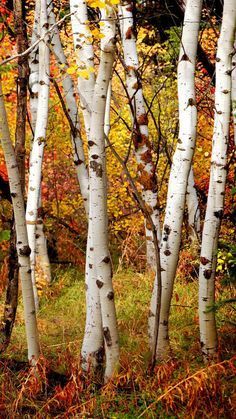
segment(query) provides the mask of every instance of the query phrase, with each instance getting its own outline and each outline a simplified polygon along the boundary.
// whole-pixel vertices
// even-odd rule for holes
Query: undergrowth
[[[0,383],[0,417],[18,418],[66,418],[70,417],[109,418],[228,418],[234,418],[235,400],[233,393],[235,382],[236,360],[233,356],[234,340],[232,326],[226,322],[233,316],[233,309],[230,305],[222,307],[217,313],[220,351],[218,360],[207,366],[202,361],[198,340],[197,280],[186,281],[180,276],[175,286],[173,297],[170,328],[171,332],[172,357],[166,362],[155,367],[154,373],[150,374],[148,368],[150,357],[148,350],[147,327],[147,319],[153,279],[150,275],[145,275],[130,271],[123,271],[116,274],[114,280],[121,350],[120,370],[111,382],[103,386],[98,377],[94,377],[90,374],[85,376],[79,366],[79,357],[84,329],[85,313],[83,275],[74,269],[55,270],[53,283],[43,294],[38,318],[42,353],[36,371],[32,372],[28,367],[22,305],[20,304],[11,343],[0,363],[1,372]],[[218,289],[218,294],[227,299],[227,289]]]

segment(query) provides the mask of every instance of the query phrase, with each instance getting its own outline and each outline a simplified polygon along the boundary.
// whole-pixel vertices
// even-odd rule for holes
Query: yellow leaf
[[[65,71],[70,75],[77,73],[76,72],[76,67],[70,67]]]

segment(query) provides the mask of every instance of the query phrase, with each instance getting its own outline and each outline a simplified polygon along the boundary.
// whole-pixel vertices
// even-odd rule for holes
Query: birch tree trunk
[[[88,80],[80,76],[78,78],[78,88],[81,106],[83,114],[87,138],[89,138],[90,126],[90,119],[93,97],[95,83],[94,66],[94,56],[93,47],[91,41],[92,34],[91,33],[88,24],[88,15],[86,1],[84,0],[70,0],[70,10],[72,14],[71,19],[74,43],[74,47],[76,54],[76,59],[79,70],[88,70],[90,73]]]
[[[94,252],[93,235],[91,225],[89,221],[86,257],[85,281],[86,293],[86,319],[85,332],[81,352],[83,369],[89,370],[91,366],[95,368],[102,364],[103,360],[104,346],[100,300],[99,294],[99,290],[96,284],[96,264],[94,258]],[[70,8],[72,15],[71,20],[77,64],[80,71],[85,69],[91,72],[88,80],[78,76],[78,88],[81,106],[83,114],[86,133],[89,145],[91,144],[90,135],[91,114],[94,90],[95,82],[95,76],[92,71],[94,70],[94,55],[91,40],[91,33],[88,26],[88,15],[86,2],[82,0],[77,1],[70,0]]]
[[[58,27],[55,27],[53,33],[51,44],[54,55],[59,65],[64,65],[63,70],[64,76],[62,81],[67,111],[71,119],[72,124],[71,131],[72,145],[74,152],[74,161],[81,193],[87,217],[88,217],[89,205],[89,186],[88,173],[80,131],[79,113],[75,97],[75,90],[72,78],[66,71],[69,67],[61,42]],[[52,8],[52,4],[49,5],[49,25],[51,26],[55,24],[55,16]]]
[[[100,63],[95,88],[92,108],[91,123],[89,146],[89,172],[90,194],[89,219],[89,231],[92,236],[94,262],[96,266],[96,285],[99,293],[101,309],[102,325],[105,347],[106,360],[105,381],[111,378],[117,366],[119,358],[119,350],[116,318],[112,280],[111,263],[108,246],[108,229],[107,206],[106,196],[107,196],[105,175],[106,171],[105,166],[105,153],[104,122],[106,103],[106,97],[113,65],[115,48],[115,29],[114,16],[111,9],[108,5],[106,8],[101,10],[102,18],[106,20],[103,28],[104,33],[104,37],[101,42],[101,52]],[[89,292],[90,283],[86,292]]]
[[[28,359],[33,365],[39,357],[39,346],[36,316],[34,297],[31,279],[30,258],[29,259],[30,251],[28,243],[25,215],[24,202],[20,178],[13,147],[11,142],[10,135],[4,103],[1,82],[0,85],[0,134],[2,146],[6,163],[9,181],[15,219],[17,254],[18,255],[19,271],[21,280],[25,322],[28,351]]]
[[[156,352],[156,358],[164,358],[168,352],[169,346],[169,339],[168,332],[170,305],[172,296],[174,280],[178,261],[186,193],[188,180],[195,144],[196,136],[197,114],[195,95],[194,77],[196,56],[202,1],[200,0],[188,0],[185,12],[178,68],[178,87],[179,109],[179,119],[180,125],[176,151],[174,153],[169,180],[166,210],[162,234],[161,251],[162,285],[162,289],[160,322]],[[154,330],[153,313],[155,313],[157,289],[156,280],[155,283],[151,303],[149,322],[149,332],[151,344],[155,332]]]
[[[232,76],[231,74],[232,80],[232,90],[231,92],[232,102],[233,122],[234,126],[234,142],[236,146],[236,41],[235,39],[234,46],[234,54],[232,62]]]
[[[227,149],[229,133],[229,129],[231,102],[231,81],[232,59],[233,44],[235,35],[236,13],[236,4],[234,0],[224,0],[223,18],[220,35],[218,42],[216,64],[215,114],[210,175],[210,180],[206,212],[203,230],[201,252],[199,278],[199,311],[200,333],[200,340],[202,351],[206,359],[212,357],[216,351],[217,347],[217,336],[214,310],[208,310],[214,305],[215,297],[215,276],[217,257],[218,238],[221,221],[223,214],[223,208],[226,178]]]
[[[197,193],[195,187],[193,170],[192,165],[189,174],[187,189],[186,200],[188,215],[188,221],[189,233],[192,243],[198,242],[200,239],[200,212],[198,198]]]
[[[0,352],[5,351],[9,343],[15,319],[18,301],[18,278],[19,270],[17,261],[16,240],[14,221],[14,215],[12,215],[10,241],[10,248],[8,262],[8,270],[5,302],[3,319],[1,323],[0,332]],[[25,146],[26,122],[27,100],[27,88],[29,72],[27,57],[19,57],[17,71],[18,71],[17,82],[17,113],[16,120],[15,143],[15,154],[21,181],[22,192],[24,196],[25,180]],[[27,34],[25,22],[25,7],[20,0],[14,0],[14,22],[16,38],[17,51],[20,55],[27,47]]]
[[[35,238],[35,283],[43,278],[43,282],[50,283],[51,281],[51,270],[47,247],[47,241],[44,233],[44,229],[43,220],[41,216],[42,212],[41,205],[42,207],[41,198],[41,189],[40,187],[38,206],[38,216],[36,225]],[[34,134],[35,130],[37,116],[38,103],[39,89],[40,88],[39,81],[39,45],[33,50],[32,50],[29,56],[30,78],[29,76],[30,99],[31,121],[31,127]],[[31,40],[31,46],[40,36],[40,0],[35,5],[35,11],[34,22]],[[32,149],[30,158],[31,160],[32,154]]]
[[[148,122],[143,96],[141,80],[138,75],[139,62],[137,53],[136,40],[133,30],[133,20],[132,7],[133,1],[121,1],[120,11],[121,21],[121,34],[127,80],[126,80],[129,99],[131,103],[134,122],[134,129],[133,140],[135,151],[135,156],[138,166],[138,181],[142,188],[142,197],[150,214],[156,229],[159,242],[161,237],[159,215],[158,189],[157,185],[156,166],[152,158],[151,145],[149,141]],[[146,221],[145,225],[146,233],[147,259],[147,265],[153,269],[156,257],[151,226]]]
[[[34,136],[34,140],[31,154],[29,176],[28,195],[26,213],[26,219],[29,242],[29,244],[31,251],[31,260],[32,278],[36,308],[38,310],[38,297],[35,278],[36,244],[36,227],[38,212],[38,206],[41,181],[41,175],[44,145],[46,138],[46,133],[48,114],[49,86],[49,75],[50,71],[49,64],[49,49],[47,45],[49,41],[48,35],[46,33],[48,24],[47,13],[47,0],[41,0],[40,17],[40,36],[46,35],[39,45],[39,82],[38,105],[37,115]]]

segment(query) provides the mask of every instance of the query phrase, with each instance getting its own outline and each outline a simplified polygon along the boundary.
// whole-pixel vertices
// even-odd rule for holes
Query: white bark
[[[178,144],[173,157],[169,181],[166,210],[162,236],[161,249],[162,291],[160,321],[156,354],[157,358],[161,358],[165,356],[168,351],[169,345],[168,327],[170,306],[173,289],[173,285],[177,267],[185,202],[185,198],[188,180],[196,137],[197,113],[195,98],[195,90],[194,79],[195,65],[202,1],[200,0],[188,0],[185,12],[178,68],[178,87],[179,109],[179,121],[180,123]],[[151,304],[150,315],[155,312],[157,291],[155,282]],[[154,334],[153,322],[150,316],[149,332],[151,339]]]
[[[58,27],[55,27],[51,41],[51,44],[53,52],[59,65],[64,65],[63,69],[64,75],[62,82],[63,84],[64,96],[68,113],[71,119],[74,128],[71,134],[72,140],[72,145],[74,153],[74,161],[81,193],[83,200],[86,213],[88,218],[89,204],[89,191],[88,170],[87,170],[82,141],[80,134],[80,126],[78,109],[75,97],[75,91],[73,81],[70,75],[66,71],[69,67],[61,42]],[[52,4],[49,7],[49,25],[51,26],[55,24],[55,17],[54,13],[52,9]]]
[[[234,127],[234,142],[236,146],[236,41],[235,39],[234,46],[234,54],[232,62],[232,89],[231,93],[232,103],[233,121]]]
[[[29,61],[30,73],[29,77],[30,97],[31,124],[34,132],[35,129],[36,122],[37,116],[38,103],[39,81],[39,58],[38,54],[39,50],[38,44],[29,54]],[[37,1],[35,5],[35,12],[33,28],[31,40],[31,46],[35,43],[40,36],[40,1]]]
[[[107,207],[106,195],[107,197],[105,174],[105,153],[104,122],[106,102],[106,96],[111,75],[114,58],[115,42],[115,27],[114,18],[111,7],[107,7],[106,10],[102,9],[102,15],[106,20],[103,30],[105,36],[101,42],[101,53],[100,62],[97,79],[95,87],[92,109],[89,148],[89,170],[90,192],[89,223],[92,236],[94,261],[96,268],[96,283],[99,293],[101,308],[103,333],[104,337],[106,360],[105,381],[111,378],[117,366],[119,357],[119,351],[118,338],[112,281],[111,263],[108,246],[108,230]],[[90,292],[89,288],[92,284],[88,284],[87,292]]]
[[[84,0],[70,0],[70,9],[72,14],[71,19],[74,43],[74,47],[76,54],[77,65],[79,70],[94,70],[94,55],[93,48],[90,38],[91,40],[92,35],[88,25],[88,17],[86,1]],[[95,77],[94,72],[90,72],[88,80],[80,76],[78,78],[78,89],[80,98],[81,106],[83,113],[87,138],[89,138],[90,126],[90,120],[92,105],[95,81]]]
[[[200,212],[198,198],[197,193],[195,187],[194,179],[194,175],[192,165],[190,171],[189,175],[187,189],[186,200],[188,215],[188,220],[189,234],[191,239],[193,243],[200,240]]]
[[[209,308],[213,306],[215,297],[215,275],[217,256],[218,238],[221,220],[223,215],[223,208],[226,178],[227,148],[228,143],[231,101],[231,78],[233,45],[235,33],[236,15],[236,4],[234,0],[224,0],[223,18],[220,35],[218,42],[216,64],[215,114],[210,175],[210,180],[206,212],[202,237],[202,241],[199,277],[199,310],[200,332],[200,340],[203,353],[206,358],[213,356],[217,348],[217,336],[214,311],[209,311]]]
[[[34,298],[33,289],[31,280],[30,257],[29,259],[30,249],[28,243],[27,231],[26,226],[25,217],[24,200],[21,188],[21,183],[13,147],[11,142],[10,135],[4,103],[1,82],[0,85],[0,134],[2,146],[6,163],[12,200],[14,214],[16,233],[16,243],[19,266],[19,271],[21,280],[25,322],[29,361],[33,364],[36,362],[39,356],[39,345]]]
[[[123,1],[119,9],[121,34],[125,65],[126,65],[127,81],[126,79],[128,93],[132,104],[134,124],[136,132],[133,136],[135,151],[135,156],[138,166],[138,180],[142,188],[142,197],[151,216],[157,231],[157,235],[159,242],[161,237],[158,202],[156,169],[155,164],[152,158],[151,147],[148,137],[148,123],[141,82],[138,76],[139,63],[136,44],[136,40],[133,31],[133,25],[132,2],[128,1]],[[155,266],[155,249],[151,227],[146,221],[146,225],[147,265],[152,268]]]
[[[40,17],[40,36],[45,36],[44,41],[41,41],[39,45],[39,81],[38,106],[36,122],[33,145],[31,153],[29,176],[28,195],[26,213],[26,218],[29,244],[31,251],[30,259],[31,259],[32,278],[35,300],[36,308],[38,308],[38,297],[35,278],[36,244],[35,236],[36,230],[39,197],[40,191],[42,163],[43,157],[44,145],[46,138],[46,133],[48,114],[49,86],[49,75],[50,71],[49,64],[49,49],[47,45],[48,40],[48,36],[46,36],[48,22],[47,17],[47,0],[41,0]]]

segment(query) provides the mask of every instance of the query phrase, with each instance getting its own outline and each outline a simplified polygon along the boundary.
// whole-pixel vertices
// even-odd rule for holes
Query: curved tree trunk
[[[35,363],[39,355],[39,345],[34,298],[33,289],[31,280],[30,257],[29,259],[30,251],[28,243],[25,215],[24,202],[19,173],[13,147],[11,142],[10,135],[3,98],[2,88],[0,83],[0,136],[7,168],[14,213],[15,222],[18,262],[22,288],[25,322],[27,340],[28,352],[28,357],[31,363]]]
[[[27,57],[18,57],[18,64],[17,91],[17,112],[15,138],[15,154],[21,181],[22,192],[24,196],[25,182],[25,145],[26,123],[27,101],[27,90],[29,70]],[[18,276],[19,270],[17,261],[16,240],[14,221],[14,217],[13,215],[11,226],[10,249],[8,261],[8,275],[6,291],[6,296],[3,319],[0,332],[1,336],[1,351],[5,351],[9,343],[15,319],[18,300]],[[24,3],[19,0],[14,0],[14,16],[17,51],[20,54],[27,49],[27,34],[25,22],[25,10]]]
[[[97,79],[95,86],[92,110],[89,146],[89,177],[90,189],[89,228],[92,235],[93,250],[94,262],[96,266],[96,285],[99,293],[102,319],[102,326],[105,345],[106,362],[105,377],[105,381],[111,378],[117,366],[119,358],[119,350],[113,287],[112,286],[112,276],[111,263],[108,246],[107,196],[105,175],[106,171],[105,166],[105,153],[104,122],[106,103],[106,97],[112,70],[114,58],[115,44],[115,29],[114,16],[110,7],[107,7],[106,10],[102,9],[102,15],[106,20],[103,29],[104,33],[104,37],[101,42],[101,53],[100,62]],[[88,293],[90,284],[88,284]]]
[[[194,76],[199,27],[200,21],[202,2],[201,0],[188,0],[185,13],[178,67],[178,83],[179,115],[180,127],[176,150],[174,154],[169,180],[166,210],[163,229],[161,247],[162,289],[160,323],[156,353],[156,358],[162,358],[167,355],[169,347],[169,341],[168,330],[170,306],[179,254],[179,252],[187,186],[196,137],[197,113],[195,97],[195,91]],[[154,333],[152,317],[156,306],[156,286],[154,286],[150,313],[149,332],[152,339]]]
[[[228,143],[231,100],[231,86],[232,52],[235,33],[236,15],[236,4],[234,0],[224,0],[223,18],[220,35],[218,42],[216,62],[215,112],[210,177],[207,205],[202,238],[199,278],[199,307],[200,339],[202,351],[206,359],[212,357],[216,351],[217,347],[217,336],[214,310],[208,310],[214,305],[215,297],[215,276],[217,257],[218,238],[221,220],[223,216],[223,208],[226,178],[227,147]]]
[[[151,216],[157,232],[158,239],[160,242],[161,235],[159,215],[159,210],[158,191],[156,170],[156,166],[152,156],[152,149],[149,141],[148,122],[145,105],[143,97],[142,86],[141,81],[138,75],[139,62],[137,53],[136,40],[133,27],[132,1],[127,0],[121,2],[120,10],[120,23],[122,43],[124,55],[125,68],[127,76],[126,80],[128,93],[132,111],[132,117],[134,121],[134,127],[133,142],[135,150],[135,156],[138,166],[138,180],[142,189],[142,197]],[[145,224],[147,253],[147,265],[151,268],[155,267],[155,248],[153,240],[153,236],[151,227],[146,220]]]
[[[36,249],[36,226],[38,214],[38,206],[41,181],[41,174],[44,146],[46,139],[46,133],[48,113],[49,87],[49,75],[50,71],[49,64],[49,49],[47,43],[50,39],[46,35],[43,42],[42,40],[39,45],[39,81],[38,106],[33,145],[31,153],[29,176],[28,197],[27,201],[26,216],[27,228],[29,241],[29,245],[31,250],[31,260],[32,278],[35,300],[36,308],[38,308],[38,295],[36,286],[35,275]],[[40,17],[40,34],[42,37],[46,33],[48,24],[47,13],[47,0],[41,0]]]

